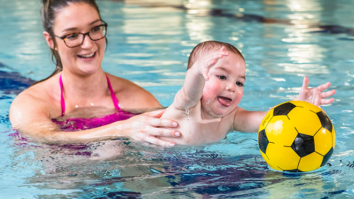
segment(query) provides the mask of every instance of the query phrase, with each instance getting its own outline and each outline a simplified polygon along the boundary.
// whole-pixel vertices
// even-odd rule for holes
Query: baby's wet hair
[[[231,44],[217,41],[206,41],[197,45],[192,51],[189,57],[187,70],[190,69],[200,56],[201,56],[205,53],[207,53],[211,51],[216,51],[220,50],[223,46],[229,51],[241,56],[243,60],[244,60],[243,56],[239,50]]]

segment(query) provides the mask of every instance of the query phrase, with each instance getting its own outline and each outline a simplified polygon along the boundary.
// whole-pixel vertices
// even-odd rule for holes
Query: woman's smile
[[[94,60],[97,54],[97,50],[96,52],[94,52],[90,54],[83,54],[77,55],[77,58],[80,60],[85,61],[85,62]]]

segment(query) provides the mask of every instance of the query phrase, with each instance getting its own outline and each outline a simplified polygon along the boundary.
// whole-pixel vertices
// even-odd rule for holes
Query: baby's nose
[[[236,84],[234,83],[228,83],[227,88],[226,86],[226,90],[231,92],[235,92],[236,88]]]

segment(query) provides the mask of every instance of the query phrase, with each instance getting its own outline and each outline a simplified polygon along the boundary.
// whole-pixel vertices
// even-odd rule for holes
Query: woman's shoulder
[[[12,105],[19,105],[24,106],[22,105],[36,104],[40,104],[44,106],[47,104],[51,105],[50,104],[55,102],[60,94],[60,93],[56,94],[56,92],[60,92],[59,90],[59,83],[57,83],[58,85],[55,85],[54,80],[56,76],[54,76],[49,79],[31,86],[22,92],[16,97],[12,103]]]
[[[116,94],[123,94],[132,93],[136,93],[136,95],[149,94],[151,94],[143,88],[129,80],[119,77],[109,74],[107,74],[108,77],[112,85],[113,89]]]
[[[126,79],[109,74],[107,74],[110,80],[115,94],[118,99],[119,102],[126,107],[143,108],[154,108],[161,107],[160,103],[157,100],[151,93],[133,82]]]
[[[134,89],[142,88],[131,81],[108,73],[106,73],[110,81],[115,92],[123,91],[136,88]]]

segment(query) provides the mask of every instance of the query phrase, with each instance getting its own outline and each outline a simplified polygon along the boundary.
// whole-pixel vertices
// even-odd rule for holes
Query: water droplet
[[[205,103],[208,104],[210,103],[210,100],[209,100]]]
[[[189,114],[189,110],[188,108],[185,112],[188,116]]]

